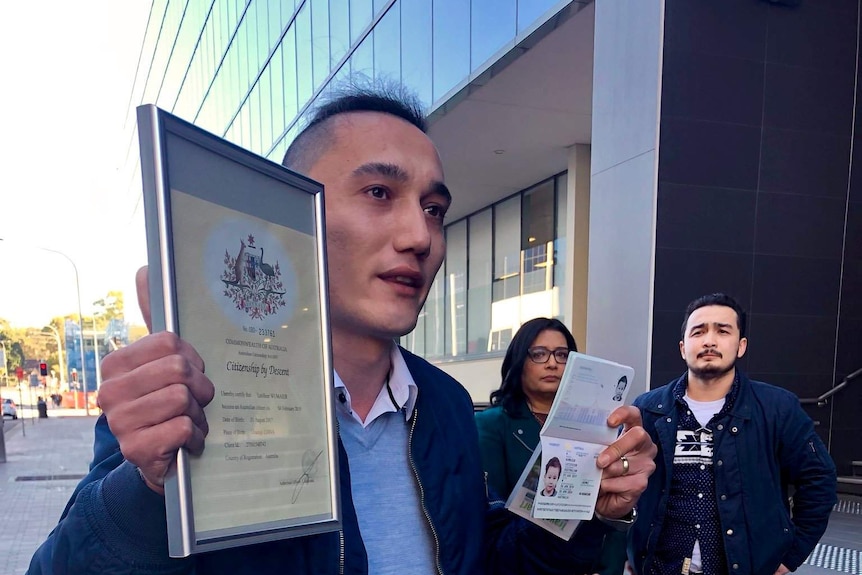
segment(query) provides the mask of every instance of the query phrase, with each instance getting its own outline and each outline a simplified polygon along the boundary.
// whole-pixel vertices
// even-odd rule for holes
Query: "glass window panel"
[[[160,19],[165,9],[164,0],[158,0],[153,2],[151,9],[153,16],[145,33],[144,42],[142,49],[141,58],[142,66],[149,66],[155,54],[160,22],[156,18]],[[146,90],[146,86],[143,80],[147,73],[143,67],[140,71],[142,81],[137,83],[134,87],[134,93],[133,95],[135,100],[145,100],[143,95]]]
[[[213,56],[215,56],[215,50],[218,43],[223,25],[223,21],[225,17],[226,5],[224,1],[217,1],[213,8],[211,19],[212,38]]]
[[[272,94],[270,69],[268,66],[262,74],[259,83],[260,114],[261,128],[261,135],[260,139],[261,143],[260,153],[264,154],[268,152],[273,142],[272,107]]]
[[[285,124],[290,124],[297,114],[298,108],[297,79],[296,45],[295,42],[295,26],[292,26],[285,35],[282,42],[283,90],[283,104]]]
[[[260,78],[251,95],[251,102],[252,112],[256,118],[253,121],[253,142],[256,147],[254,149],[256,153],[263,154],[269,148],[264,148],[265,144],[264,139],[265,130],[264,125],[269,120],[268,113],[265,113],[263,89]]]
[[[222,111],[225,107],[225,102],[234,100],[237,82],[238,71],[239,65],[237,59],[239,54],[234,51],[227,51],[224,56],[224,60],[221,66],[216,70],[210,88],[206,94],[205,107],[210,108],[213,116],[223,113]],[[229,90],[221,87],[224,85],[230,87]]]
[[[229,77],[231,72],[231,58],[230,54],[219,72],[219,76],[212,80],[214,89],[209,90],[196,115],[195,123],[207,130],[218,134],[224,126],[218,126],[217,117],[219,110],[220,99],[222,95],[221,91],[217,89],[220,84],[220,78],[225,77]]]
[[[400,82],[401,63],[400,58],[400,8],[396,2],[386,13],[376,25],[373,32],[374,60],[374,70],[375,78],[384,78],[396,82]]]
[[[226,43],[231,37],[236,24],[239,20],[240,3],[234,2],[230,2],[230,0],[224,0],[227,7],[225,17],[222,21],[221,34],[221,41],[226,44]]]
[[[518,34],[528,28],[541,17],[551,8],[558,3],[558,0],[518,0]]]
[[[489,208],[470,217],[468,243],[469,248],[468,261],[467,333],[468,337],[467,354],[483,353],[489,351],[489,337],[491,325],[491,291],[492,269],[492,210]]]
[[[241,132],[241,146],[247,149],[250,149],[251,141],[251,127],[249,106],[244,106],[239,115]]]
[[[162,82],[168,65],[173,44],[172,40],[177,34],[178,19],[177,14],[178,6],[174,3],[170,3],[163,9],[153,14],[164,15],[163,27],[159,35],[161,39],[155,47],[152,62],[152,69],[145,90],[145,100],[161,104],[159,99]]]
[[[248,3],[247,1],[239,2],[231,2],[228,0],[223,0],[227,8],[225,12],[225,19],[223,20],[222,37],[225,43],[229,40],[233,32],[240,22]]]
[[[236,48],[236,42],[230,46],[227,58],[229,65],[223,74],[220,69],[214,83],[216,87],[214,91],[223,97],[217,108],[220,117],[229,118],[236,112],[234,105],[239,102],[240,94],[247,90],[247,85],[240,79],[243,69],[247,70],[247,58],[245,52]]]
[[[211,21],[205,34],[205,39],[204,50],[201,69],[201,81],[203,86],[208,86],[208,85],[212,78],[212,72],[214,68],[215,51],[214,40],[215,29],[211,19]]]
[[[433,29],[433,97],[435,102],[470,74],[470,4],[461,0],[434,0],[433,5],[434,24]]]
[[[555,230],[554,207],[555,200],[553,180],[547,180],[522,194],[522,226],[521,247],[523,251],[522,294],[539,292],[551,289],[554,265],[552,244]]]
[[[427,312],[424,305],[418,316],[416,326],[413,331],[400,338],[400,343],[404,348],[413,353],[420,356],[426,356],[425,349],[425,344],[426,316]]]
[[[183,118],[189,119],[193,119],[190,114],[194,105],[200,98],[200,74],[202,62],[205,57],[206,33],[205,28],[200,39],[200,43],[189,66],[186,79],[182,89],[178,95],[177,100],[173,108],[172,113]]]
[[[301,107],[305,105],[311,97],[312,93],[312,82],[313,78],[311,44],[311,24],[309,2],[302,7],[295,20],[296,36],[296,53],[297,71],[298,105]]]
[[[330,67],[337,65],[348,51],[350,43],[349,0],[329,0],[330,28],[330,43],[331,57],[332,61]]]
[[[230,52],[234,57],[238,65],[237,73],[238,73],[236,85],[239,90],[248,90],[250,79],[248,47],[248,30],[246,26],[241,26],[237,33],[236,37],[230,48]]]
[[[432,103],[432,76],[429,72],[432,68],[431,3],[426,0],[401,0],[399,4],[401,8],[401,45],[402,81],[405,86],[413,90],[426,108],[430,107]]]
[[[516,0],[472,0],[471,7],[471,72],[486,61],[507,43],[513,41],[516,34]]]
[[[279,147],[283,150],[276,160],[281,163],[282,159],[288,148],[293,141],[296,137],[301,127],[299,124],[295,124],[291,129],[287,131],[284,137],[279,144]]]
[[[268,7],[267,12],[267,20],[269,24],[269,36],[271,45],[278,41],[285,25],[292,14],[292,2],[286,3],[281,0],[267,0]]]
[[[226,135],[225,136],[238,146],[242,146],[242,129],[240,116],[238,115],[233,121],[226,131]]]
[[[343,66],[339,69],[333,77],[328,87],[332,88],[333,87],[337,88],[342,85],[349,80],[350,76],[350,62],[345,62]]]
[[[280,46],[276,51],[271,59],[269,67],[271,79],[271,93],[272,133],[273,140],[278,140],[281,136],[285,128],[283,84],[282,46]]]
[[[160,98],[166,108],[171,110],[175,108],[181,92],[190,89],[193,76],[190,72],[193,68],[194,62],[197,55],[195,49],[199,34],[203,26],[203,19],[199,8],[188,7],[179,28],[175,46],[171,55],[168,70],[164,82]]]
[[[259,88],[255,86],[244,105],[244,110],[248,110],[249,132],[249,140],[246,145],[247,149],[258,153],[261,147],[260,140],[261,131],[260,126]]]
[[[456,356],[465,354],[467,350],[466,331],[467,312],[466,307],[467,277],[467,220],[465,219],[446,227],[447,252],[446,279],[445,292],[446,296],[445,325],[446,355]]]
[[[328,0],[311,0],[312,36],[313,74],[313,86],[316,90],[329,75],[330,67],[329,7]]]
[[[262,3],[258,0],[252,3],[248,8],[241,24],[241,30],[245,30],[246,44],[247,48],[246,52],[249,69],[250,79],[253,83],[259,69],[259,64],[258,37],[259,33],[257,17],[258,12],[257,7]]]
[[[359,38],[360,34],[366,29],[373,19],[373,4],[372,0],[350,0],[349,4],[350,26],[350,37],[351,45],[355,43]]]
[[[350,72],[351,76],[354,80],[366,78],[372,81],[374,77],[373,58],[373,42],[374,32],[372,31],[356,49],[350,58]]]
[[[239,133],[239,124],[238,120],[233,122],[226,132],[224,138],[233,143],[239,145],[238,135]]]
[[[554,180],[548,180],[537,185],[523,193],[522,214],[522,232],[521,239],[522,249],[527,249],[553,240],[555,232],[554,205]]]
[[[520,245],[521,229],[520,216],[521,200],[520,196],[516,196],[493,206],[494,226],[494,263],[492,297],[494,302],[520,295],[520,265],[521,249]]]
[[[272,161],[281,164],[288,145],[287,139],[283,139],[278,142],[270,153],[267,157]]]
[[[255,27],[257,30],[257,70],[260,71],[270,53],[273,44],[277,36],[270,35],[270,24],[268,9],[268,0],[255,0],[257,19],[257,23]]]
[[[567,201],[567,187],[568,175],[565,173],[556,178],[556,196],[557,200],[556,213],[556,238],[554,242],[555,249],[554,260],[556,264],[554,267],[554,285],[560,287],[559,292],[562,293],[566,285],[565,276],[565,272],[566,250],[565,252],[567,231],[566,227]]]
[[[424,358],[431,359],[443,357],[445,353],[444,346],[444,287],[441,278],[445,277],[445,270],[440,271],[432,284],[425,306],[425,330],[424,339],[425,351]]]

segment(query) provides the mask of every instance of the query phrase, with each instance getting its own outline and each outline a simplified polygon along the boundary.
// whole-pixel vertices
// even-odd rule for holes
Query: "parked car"
[[[4,418],[7,416],[14,420],[18,418],[17,411],[17,407],[12,399],[7,398],[2,400],[2,414]]]

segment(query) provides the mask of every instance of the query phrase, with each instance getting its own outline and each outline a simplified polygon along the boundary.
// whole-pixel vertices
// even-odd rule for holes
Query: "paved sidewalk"
[[[65,409],[50,409],[48,419],[32,419],[28,416],[23,420],[5,422],[6,463],[0,463],[0,575],[26,573],[32,555],[56,524],[80,477],[86,474],[92,455],[93,429],[96,419],[95,410],[91,410],[92,416],[86,416],[83,410]],[[862,497],[842,496],[831,517],[829,528],[809,560],[797,570],[795,575],[833,575],[837,573],[862,575]]]
[[[22,574],[26,572],[32,555],[56,524],[80,477],[86,475],[92,455],[93,431],[97,413],[93,410],[88,418],[82,410],[66,409],[50,409],[48,419],[20,418],[16,421],[4,420],[6,463],[0,463],[0,556],[0,574]]]

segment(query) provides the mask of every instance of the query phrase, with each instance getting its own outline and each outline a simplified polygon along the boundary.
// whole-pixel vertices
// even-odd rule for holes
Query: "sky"
[[[150,0],[85,0],[81,2],[47,0],[40,2],[9,2],[0,9],[4,30],[0,37],[0,108],[3,112],[3,135],[0,141],[0,254],[0,316],[16,327],[41,326],[53,317],[78,312],[77,270],[82,315],[92,315],[93,303],[111,291],[125,292],[127,322],[142,324],[134,289],[134,271],[146,262],[143,210],[139,203],[140,182],[133,181],[127,167],[127,157],[137,158],[137,140],[133,140],[134,116],[128,114],[135,73],[151,4]]]

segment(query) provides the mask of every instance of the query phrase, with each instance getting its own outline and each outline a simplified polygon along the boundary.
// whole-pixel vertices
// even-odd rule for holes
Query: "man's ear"
[[[139,307],[148,330],[152,334],[148,281],[148,266],[143,266],[137,271],[135,280],[136,282],[136,288]]]
[[[681,340],[679,343],[679,348],[680,354],[682,359],[685,360],[684,341]]]
[[[742,358],[746,352],[747,348],[747,338],[741,338],[739,344],[739,346],[737,354],[737,358]]]

